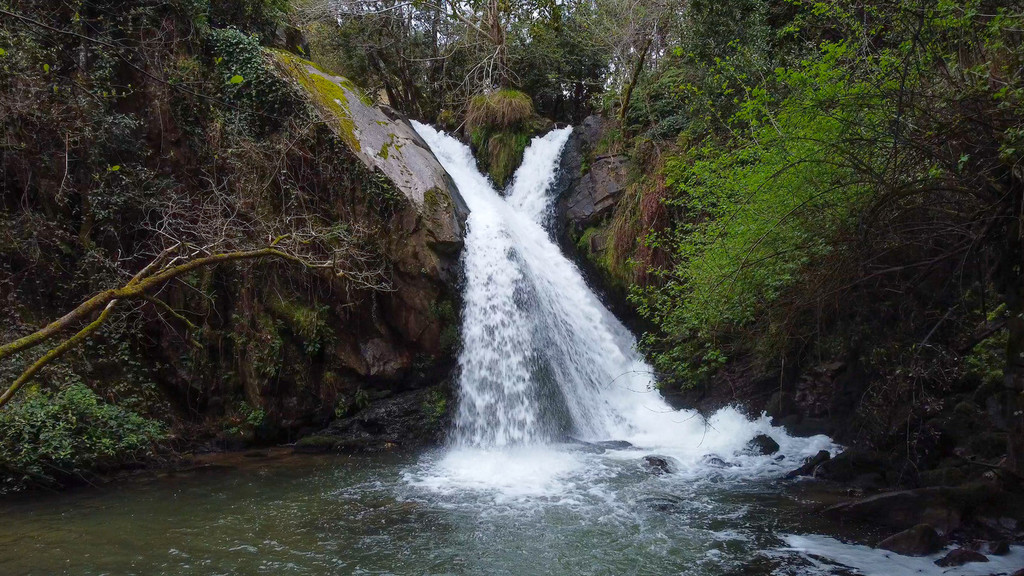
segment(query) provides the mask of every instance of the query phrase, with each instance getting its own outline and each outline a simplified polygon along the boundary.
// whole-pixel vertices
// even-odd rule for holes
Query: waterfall
[[[648,449],[654,448],[695,462],[706,453],[734,454],[756,433],[769,432],[792,453],[806,453],[832,444],[825,436],[809,442],[787,437],[783,431],[770,425],[767,418],[749,420],[733,409],[724,409],[706,421],[693,411],[673,411],[656,390],[649,365],[635,352],[635,339],[589,288],[574,263],[564,256],[544,225],[553,214],[551,186],[555,179],[562,149],[572,130],[560,128],[532,141],[505,197],[478,171],[469,147],[428,125],[414,124],[455,182],[470,209],[464,253],[465,282],[462,327],[463,341],[459,359],[459,402],[453,439],[455,447],[483,449],[549,445],[573,438],[590,441],[623,440]]]

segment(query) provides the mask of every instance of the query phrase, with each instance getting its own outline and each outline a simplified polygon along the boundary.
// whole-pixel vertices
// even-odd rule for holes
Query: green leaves
[[[164,437],[165,431],[162,424],[101,400],[93,391],[84,385],[75,383],[54,394],[33,390],[23,398],[0,410],[0,494],[7,489],[18,489],[29,483],[60,484],[62,480],[97,466],[133,461],[150,453],[155,443]]]
[[[241,84],[244,80],[243,76],[239,75],[236,74],[231,77],[228,82],[231,84]]]
[[[845,45],[825,45],[818,54],[795,66],[781,68],[761,82],[735,91],[734,115],[723,119],[729,132],[686,150],[682,155],[666,155],[664,173],[671,192],[664,202],[682,216],[668,233],[665,246],[675,264],[662,272],[665,284],[634,295],[644,315],[657,324],[665,340],[648,336],[646,345],[661,369],[694,378],[724,363],[728,335],[764,321],[773,304],[800,280],[808,266],[833,253],[835,239],[852,225],[856,213],[872,195],[872,189],[864,185],[846,159],[852,157],[870,167],[886,147],[882,134],[893,111],[871,82],[855,80],[841,65],[847,51]],[[745,81],[726,59],[711,70],[718,79],[709,89],[721,91],[721,85],[743,86]],[[877,148],[863,148],[864,141],[875,141]]]

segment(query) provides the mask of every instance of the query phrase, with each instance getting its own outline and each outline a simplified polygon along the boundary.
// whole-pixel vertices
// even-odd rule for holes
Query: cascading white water
[[[465,276],[462,349],[459,360],[459,401],[454,438],[456,447],[481,449],[546,445],[572,438],[587,440],[624,440],[644,449],[655,449],[696,465],[703,454],[735,454],[754,434],[770,431],[788,453],[797,456],[833,446],[827,438],[794,439],[771,427],[766,418],[750,421],[732,409],[724,409],[706,421],[693,412],[672,410],[654,387],[650,368],[634,350],[634,337],[601,303],[572,262],[564,256],[543,225],[552,211],[551,185],[555,179],[561,151],[571,132],[567,127],[533,139],[504,199],[477,169],[469,147],[427,125],[415,124],[416,131],[425,139],[457,185],[470,210],[464,256]],[[746,463],[761,468],[768,458]],[[499,465],[493,472],[497,475],[509,473]]]

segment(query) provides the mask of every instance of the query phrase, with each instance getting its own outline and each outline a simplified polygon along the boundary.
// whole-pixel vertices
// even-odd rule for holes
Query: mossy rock
[[[295,444],[293,450],[297,453],[303,453],[310,454],[331,452],[336,450],[341,440],[335,436],[323,435],[311,435],[300,439]]]
[[[971,451],[981,458],[990,459],[998,458],[1006,454],[1007,450],[1007,439],[1005,434],[994,432],[987,432],[978,434],[971,438],[968,444]]]
[[[477,159],[480,169],[489,175],[497,187],[504,188],[521,164],[524,152],[533,136],[544,133],[552,127],[552,123],[534,113],[532,102],[526,94],[513,90],[498,90],[475,96],[471,99],[466,118],[466,124],[473,146],[477,152]]]
[[[949,467],[943,467],[931,470],[924,470],[919,473],[919,482],[922,487],[936,486],[957,486],[962,484],[969,479],[968,474],[960,467],[953,466]]]
[[[284,50],[270,49],[269,51],[274,57],[280,68],[286,75],[300,83],[314,100],[316,104],[333,115],[338,121],[337,127],[339,136],[355,151],[361,150],[361,144],[355,133],[355,126],[349,106],[349,96],[354,96],[370,107],[373,102],[348,80],[332,76],[312,62],[298,57]]]

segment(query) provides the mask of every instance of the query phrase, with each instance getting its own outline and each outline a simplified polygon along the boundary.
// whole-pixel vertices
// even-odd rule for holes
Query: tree
[[[241,212],[233,199],[225,195],[212,194],[198,210],[189,196],[173,197],[163,208],[164,217],[152,231],[167,247],[155,253],[145,265],[121,286],[96,293],[60,318],[27,335],[0,346],[0,361],[58,339],[46,352],[25,368],[0,397],[0,409],[41,370],[97,332],[110,318],[115,309],[133,302],[150,305],[184,324],[187,330],[196,330],[188,319],[159,298],[159,292],[169,283],[199,268],[266,259],[280,259],[313,270],[325,270],[361,289],[384,290],[389,288],[385,265],[376,252],[359,245],[366,232],[347,226],[324,226],[305,216],[286,215],[275,218],[253,218]],[[73,331],[69,337],[61,335]]]
[[[596,36],[598,29],[592,25],[598,11],[592,3],[574,1],[562,3],[545,0],[479,0],[475,2],[375,0],[311,0],[297,9],[299,23],[315,37],[313,57],[336,67],[337,71],[365,84],[373,93],[378,88],[387,95],[389,104],[413,116],[432,121],[445,114],[461,114],[472,96],[501,89],[526,88],[532,97],[542,93],[542,109],[559,112],[563,100],[570,100],[574,116],[601,87],[606,65],[603,41]]]

